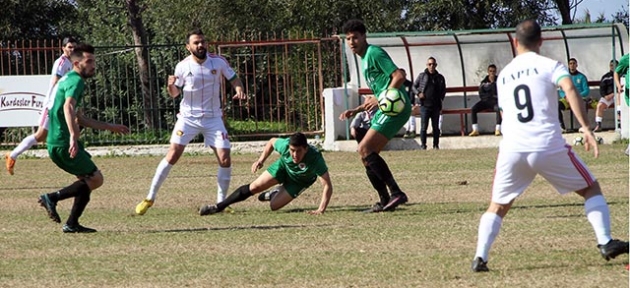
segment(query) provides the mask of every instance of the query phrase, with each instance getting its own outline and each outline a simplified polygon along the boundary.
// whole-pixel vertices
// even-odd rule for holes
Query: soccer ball
[[[575,137],[573,141],[573,145],[577,146],[580,145],[584,145],[584,141],[583,137],[579,136]]]
[[[599,145],[604,144],[604,141],[602,137],[598,136],[596,137],[596,141]]]
[[[406,102],[405,98],[399,90],[394,88],[390,88],[383,91],[379,94],[378,98],[379,108],[385,115],[390,116],[396,116],[404,110]]]

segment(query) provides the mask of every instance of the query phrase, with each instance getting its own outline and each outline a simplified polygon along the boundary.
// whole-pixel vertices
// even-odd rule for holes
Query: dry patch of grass
[[[273,212],[253,198],[234,206],[236,213],[198,217],[197,207],[216,199],[216,161],[212,155],[184,156],[174,168],[159,193],[156,203],[145,216],[133,216],[133,208],[146,194],[160,157],[95,158],[105,176],[105,185],[95,192],[82,220],[85,225],[97,228],[100,232],[89,235],[63,235],[60,225],[49,222],[35,200],[39,194],[56,189],[73,181],[72,177],[59,170],[47,159],[20,159],[14,176],[0,175],[0,186],[2,230],[0,245],[0,287],[270,287],[624,287],[628,285],[627,256],[606,263],[598,253],[593,232],[585,217],[581,198],[576,195],[558,196],[550,185],[538,178],[510,212],[490,255],[490,274],[473,274],[468,270],[476,245],[478,220],[489,201],[496,149],[383,152],[400,186],[409,194],[410,202],[393,213],[365,214],[359,212],[377,200],[355,153],[325,152],[335,191],[328,213],[313,217],[303,212],[317,207],[321,194],[319,182],[281,211]],[[613,237],[628,239],[628,159],[619,145],[603,145],[601,158],[595,159],[584,151],[579,153],[600,180],[611,209]],[[257,177],[248,171],[257,154],[233,155],[233,188],[248,183]],[[62,218],[67,216],[72,203],[65,201],[58,206]]]

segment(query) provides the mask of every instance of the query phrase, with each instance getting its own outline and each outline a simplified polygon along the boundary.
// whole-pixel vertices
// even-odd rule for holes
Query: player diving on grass
[[[319,178],[323,188],[322,198],[318,209],[307,213],[317,215],[325,212],[333,192],[333,188],[326,163],[321,153],[314,147],[309,145],[304,134],[298,132],[287,138],[273,138],[268,141],[258,160],[253,163],[251,169],[253,174],[263,167],[264,163],[273,151],[277,151],[281,156],[252,183],[242,186],[237,189],[223,201],[216,204],[202,206],[198,212],[202,216],[221,212],[232,204],[243,201],[255,194],[261,193],[279,184],[281,184],[272,190],[259,195],[259,201],[269,201],[271,210],[275,211],[287,205],[296,198]]]

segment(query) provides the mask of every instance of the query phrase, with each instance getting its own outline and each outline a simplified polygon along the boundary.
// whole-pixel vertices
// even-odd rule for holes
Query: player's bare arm
[[[78,149],[77,143],[80,133],[78,121],[76,121],[77,117],[75,108],[76,106],[76,102],[75,98],[67,97],[63,107],[64,112],[64,116],[70,135],[69,143],[70,145],[68,152],[69,152],[71,158],[74,158],[76,156]]]
[[[274,145],[277,139],[278,138],[271,138],[266,144],[264,148],[263,147],[263,151],[258,160],[254,162],[251,168],[252,172],[253,173],[254,173],[263,167],[264,163],[274,150]]]
[[[232,86],[235,90],[235,94],[233,97],[233,99],[244,100],[247,98],[245,93],[244,92],[242,81],[237,77],[230,81],[230,82]]]
[[[588,152],[592,146],[594,155],[597,158],[599,153],[596,139],[590,129],[588,121],[583,112],[585,111],[584,102],[581,97],[578,93],[570,77],[565,77],[560,80],[558,84],[565,92],[565,96],[569,104],[571,109],[581,126],[580,130],[584,134],[585,144],[585,148]]]
[[[100,130],[107,130],[119,134],[125,134],[129,133],[129,128],[123,125],[117,124],[113,124],[92,119],[84,116],[82,109],[79,109],[77,113],[77,120],[78,124],[82,126]]]
[[[333,188],[329,173],[330,172],[325,173],[319,177],[321,183],[323,187],[322,198],[318,210],[308,211],[309,214],[314,215],[319,215],[324,213],[328,205],[331,198],[333,192]]]
[[[173,98],[174,98],[178,97],[180,93],[180,89],[175,85],[175,83],[178,78],[178,77],[174,75],[170,75],[168,76],[167,85],[167,90],[169,95]]]
[[[406,79],[406,77],[405,73],[400,70],[402,69],[396,69],[390,76],[391,80],[389,85],[388,88],[393,88],[400,89],[404,83]]]
[[[364,96],[364,103],[353,109],[350,109],[345,111],[340,114],[339,119],[343,121],[344,120],[351,118],[357,114],[364,111],[370,111],[377,108],[378,106],[378,102],[375,96]]]

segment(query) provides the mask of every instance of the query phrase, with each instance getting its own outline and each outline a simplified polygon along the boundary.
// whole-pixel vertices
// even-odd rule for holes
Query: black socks
[[[370,167],[366,167],[366,173],[368,177],[369,180],[374,188],[378,193],[380,200],[381,205],[385,205],[389,202],[390,198],[387,188],[386,184],[382,181],[379,178],[371,169]]]
[[[252,196],[252,194],[249,188],[249,183],[238,188],[223,201],[217,204],[217,212],[220,212],[232,204],[243,201]]]
[[[367,165],[377,177],[387,185],[392,193],[393,194],[400,191],[400,189],[395,181],[391,172],[387,164],[382,157],[378,154],[373,152],[367,156],[363,159]]]

